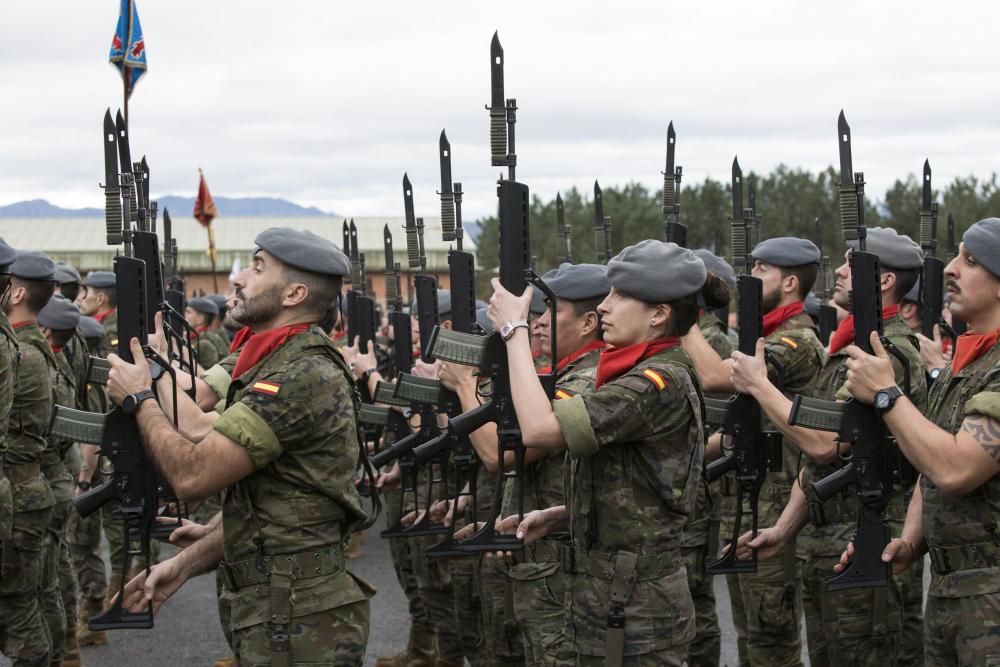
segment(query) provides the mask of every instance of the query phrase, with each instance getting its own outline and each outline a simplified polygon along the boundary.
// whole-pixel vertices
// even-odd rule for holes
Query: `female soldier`
[[[501,530],[514,531],[529,543],[552,531],[569,529],[570,541],[561,560],[573,580],[566,597],[568,641],[575,647],[577,665],[681,665],[694,632],[694,611],[680,551],[682,529],[694,505],[702,464],[703,449],[700,386],[679,339],[699,317],[698,295],[706,286],[706,269],[692,252],[673,244],[647,240],[624,250],[607,265],[611,291],[599,308],[607,348],[600,355],[595,389],[549,403],[535,374],[526,324],[531,290],[516,298],[495,280],[488,316],[505,337],[514,404],[526,447],[567,448],[571,457],[567,505],[529,513],[518,526],[516,515],[501,522]],[[712,279],[707,290],[726,288],[718,279]]]

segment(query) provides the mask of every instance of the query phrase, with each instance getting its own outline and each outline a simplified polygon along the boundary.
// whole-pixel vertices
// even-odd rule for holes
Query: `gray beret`
[[[491,334],[494,329],[488,318],[488,307],[481,307],[476,309],[476,322],[483,331],[487,334]]]
[[[78,306],[65,298],[57,296],[53,296],[39,313],[38,318],[39,325],[46,328],[56,330],[73,330],[78,326],[81,316]]]
[[[81,277],[77,269],[67,263],[57,262],[55,266],[55,281],[60,284],[75,283],[81,282]]]
[[[191,299],[187,303],[187,305],[197,312],[204,314],[217,315],[219,311],[214,301],[206,297],[196,297]]]
[[[10,268],[11,274],[25,280],[54,282],[55,264],[45,253],[33,251],[19,251],[15,260]]]
[[[78,326],[82,335],[88,339],[99,338],[105,334],[105,327],[97,320],[90,316],[85,316],[81,315]]]
[[[962,240],[968,252],[994,276],[1000,277],[1000,218],[993,217],[980,220],[969,228],[964,234]]]
[[[116,288],[116,277],[114,273],[109,271],[91,271],[83,281],[83,286],[103,289],[112,288]]]
[[[649,303],[666,303],[691,295],[699,291],[705,284],[707,273],[704,263],[692,251],[672,243],[648,239],[624,249],[608,263],[608,280],[613,287],[631,296]]]
[[[904,301],[909,301],[915,303],[920,303],[920,288],[922,281],[922,276],[918,276],[918,278],[911,288],[902,299]]]
[[[782,267],[793,267],[820,262],[820,251],[813,242],[806,239],[795,237],[777,237],[760,242],[752,251],[753,258],[771,265]]]
[[[579,264],[563,263],[557,268],[551,270],[542,276],[542,280],[546,283],[558,299],[573,301],[581,301],[606,296],[610,290],[610,284],[607,278],[607,267],[600,264]]]
[[[539,315],[545,312],[547,308],[545,301],[545,295],[537,288],[533,291],[531,303],[529,307],[529,313]]]
[[[722,279],[731,289],[735,288],[737,281],[735,273],[731,265],[724,259],[718,256],[705,248],[693,250],[694,254],[702,260],[705,265],[707,272],[711,273]]]
[[[0,239],[0,267],[6,267],[13,263],[17,255],[16,251],[1,238]]]
[[[866,244],[866,250],[878,256],[881,266],[904,270],[920,268],[923,264],[923,253],[919,245],[908,236],[899,234],[892,228],[873,227],[867,229]],[[854,250],[858,249],[860,243],[856,240],[847,241],[847,245]]]
[[[258,234],[254,242],[257,248],[264,250],[285,264],[306,271],[323,275],[344,276],[350,274],[350,264],[346,255],[338,249],[334,243],[309,231],[284,227],[272,227]]]
[[[224,312],[227,308],[227,299],[225,295],[217,294],[209,294],[204,298],[210,299],[216,306],[219,313]]]
[[[819,316],[821,303],[814,292],[809,292],[804,302],[804,311],[810,316],[817,319]]]

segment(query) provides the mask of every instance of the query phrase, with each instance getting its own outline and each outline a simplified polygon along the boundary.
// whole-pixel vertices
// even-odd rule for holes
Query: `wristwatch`
[[[76,479],[76,485],[80,490],[85,492],[90,490],[91,486],[91,483],[85,480]]]
[[[929,378],[933,381],[937,380],[943,369],[939,367],[938,368],[934,368],[930,370],[928,374]]]
[[[881,415],[891,410],[897,399],[904,394],[899,387],[894,385],[876,392],[874,398],[873,405],[877,412]]]
[[[500,331],[501,336],[504,341],[509,340],[517,328],[521,328],[522,327],[527,329],[529,326],[527,321],[523,320],[514,320],[507,322],[501,326]]]
[[[147,389],[134,394],[130,394],[123,399],[122,406],[123,412],[127,415],[134,415],[138,409],[139,405],[145,400],[155,398],[155,394],[151,390]]]

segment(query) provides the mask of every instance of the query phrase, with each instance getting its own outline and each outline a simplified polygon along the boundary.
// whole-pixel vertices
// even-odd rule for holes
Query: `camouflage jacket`
[[[86,341],[78,329],[64,347],[62,352],[71,367],[76,391],[76,402],[80,409],[86,409],[87,378],[90,365],[90,357]]]
[[[239,356],[239,351],[228,354],[212,367],[205,370],[202,380],[220,397],[215,409],[220,413],[225,410],[226,399],[232,380],[231,374],[234,369]]]
[[[923,534],[931,551],[932,575],[929,595],[936,597],[965,597],[979,594],[1000,592],[1000,566],[985,567],[980,563],[959,564],[956,551],[1000,554],[1000,476],[995,476],[973,491],[963,496],[944,495],[928,478],[921,476],[923,506]],[[965,418],[974,415],[981,415],[1000,422],[1000,344],[997,344],[954,376],[949,363],[931,387],[927,415],[939,427],[952,434],[958,433]],[[955,571],[940,573],[935,564],[935,552],[949,552],[949,560]]]
[[[16,384],[8,424],[8,448],[4,467],[37,462],[43,467],[59,459],[54,450],[50,453],[46,435],[52,409],[52,393],[49,370],[54,361],[50,347],[36,324],[29,324],[15,329],[19,343],[20,359],[17,371]],[[14,510],[20,512],[49,508],[54,504],[54,497],[43,476],[13,485]]]
[[[267,556],[305,552],[339,551],[351,532],[367,518],[352,479],[360,453],[351,372],[328,338],[315,326],[289,340],[230,384],[226,407],[213,428],[246,448],[256,470],[223,494],[224,553],[227,563],[252,562],[257,552],[254,544],[259,543]],[[372,597],[373,590],[341,569],[334,574],[296,578],[292,585],[293,617],[315,613]],[[232,629],[239,629],[267,621],[271,610],[270,585],[264,584],[241,589],[233,595]]]
[[[701,474],[704,450],[701,388],[687,354],[680,348],[671,348],[640,362],[636,367],[599,388],[553,403],[571,459],[570,483],[567,495],[574,578],[571,598],[569,638],[581,654],[601,656],[606,654],[606,629],[610,603],[611,578],[597,573],[626,553],[637,555],[636,580],[625,607],[625,656],[646,653],[689,642],[694,634],[693,607],[679,546],[682,531],[694,507]]]
[[[117,310],[114,310],[100,321],[105,330],[100,342],[99,349],[99,354],[102,358],[106,358],[111,352],[117,352],[118,340],[118,319]]]
[[[713,349],[723,360],[729,359],[735,348],[732,340],[728,334],[728,330],[725,324],[712,312],[705,311],[699,319],[698,324],[706,340]]]
[[[68,462],[75,464],[79,461],[74,448],[78,445],[72,440],[66,440],[48,436],[49,446],[43,459],[46,463],[45,474],[58,504],[71,501],[75,492],[75,485],[67,467],[63,463]],[[78,408],[76,400],[76,382],[73,369],[62,351],[53,352],[54,365],[49,368],[51,386],[54,405],[62,405],[74,409]],[[76,473],[80,467],[76,464]]]
[[[836,471],[841,464],[818,465],[804,456],[801,474],[802,487],[810,498],[813,526],[804,541],[813,555],[840,556],[844,546],[851,538],[857,526],[858,505],[855,488],[850,488],[824,503],[820,503],[811,493],[809,484]],[[891,357],[898,384],[918,408],[924,411],[927,401],[927,383],[920,359],[918,343],[913,333],[898,314],[883,323],[883,335],[898,348],[907,360],[909,375],[909,387],[907,392],[906,373],[896,357]],[[830,355],[817,379],[815,397],[826,400],[845,400],[849,397],[843,389],[847,373],[846,362],[848,358],[845,349]],[[898,523],[905,517],[904,490],[897,486],[888,510],[888,516]],[[900,451],[892,444],[893,453],[898,456]]]
[[[19,342],[5,314],[0,309],[0,543],[10,537],[13,523],[13,501],[11,484],[2,470],[7,451],[7,425],[13,397],[17,367]]]
[[[212,367],[219,361],[221,357],[214,340],[213,341],[208,330],[198,335],[195,348],[199,366],[205,369]]]
[[[524,512],[565,505],[565,490],[567,478],[565,460],[567,452],[563,449],[547,451],[544,457],[524,466]],[[595,383],[597,363],[600,357],[600,350],[594,350],[578,358],[559,372],[556,387],[556,400],[562,400],[586,391],[592,391]],[[526,562],[512,566],[510,574],[515,579],[533,579],[552,574],[560,567],[557,563]],[[516,485],[508,484],[505,489],[502,516],[508,516],[517,513],[517,499],[513,493]]]

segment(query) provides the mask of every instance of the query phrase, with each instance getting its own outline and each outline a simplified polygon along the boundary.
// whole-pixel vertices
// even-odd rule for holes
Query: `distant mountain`
[[[304,207],[280,198],[254,197],[238,198],[214,197],[220,216],[242,217],[247,216],[289,217],[337,215],[322,211],[314,207]],[[96,208],[67,209],[56,206],[42,199],[23,201],[0,207],[0,218],[46,218],[69,217],[103,217],[105,210]],[[159,209],[169,208],[175,216],[182,213],[190,214],[194,207],[194,198],[171,196],[157,198]]]

